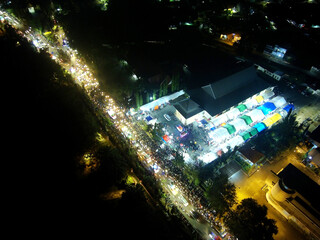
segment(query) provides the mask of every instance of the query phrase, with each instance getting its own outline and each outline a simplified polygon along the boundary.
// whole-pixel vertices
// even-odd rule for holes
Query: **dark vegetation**
[[[9,125],[13,130],[8,141],[19,150],[13,154],[17,164],[23,168],[22,174],[16,172],[13,177],[22,179],[18,188],[23,190],[19,200],[26,219],[30,216],[39,217],[37,223],[56,232],[71,223],[87,232],[96,233],[103,231],[118,238],[139,237],[168,238],[173,236],[176,219],[173,215],[169,221],[172,227],[168,227],[168,220],[161,212],[147,204],[143,190],[138,186],[126,186],[123,181],[131,167],[155,197],[161,196],[153,177],[145,171],[143,167],[133,160],[134,156],[128,147],[118,142],[116,132],[109,131],[110,139],[116,141],[117,147],[97,147],[95,140],[96,132],[101,131],[101,119],[94,115],[90,104],[79,88],[42,52],[39,56],[21,39],[14,37],[7,29],[7,35],[1,39],[1,72],[4,88],[15,97],[8,101]],[[166,38],[181,43],[180,50],[185,50],[189,43],[201,43],[198,31],[182,31],[170,36],[166,30],[169,23],[163,8],[156,9],[152,1],[137,1],[124,0],[110,2],[107,14],[96,8],[92,1],[56,1],[64,10],[60,13],[55,13],[57,19],[64,27],[70,40],[75,39],[70,44],[78,49],[95,71],[104,88],[125,104],[132,95],[137,107],[149,101],[149,95],[158,97],[174,91],[168,80],[179,78],[180,71],[176,71],[157,88],[144,81],[132,82],[128,81],[135,69],[120,63],[122,58],[126,59],[128,46],[151,39],[162,40]],[[236,212],[230,209],[236,202],[234,186],[218,173],[221,166],[229,161],[227,156],[223,156],[213,163],[201,168],[183,167],[183,159],[177,158],[173,162],[195,186],[209,182],[205,187],[207,199],[220,216],[228,216],[228,226],[239,238],[243,238],[241,231],[246,228],[240,224],[249,219],[240,219],[244,204],[238,205]],[[267,29],[264,10],[260,9],[256,14],[250,15],[251,6],[247,5],[244,9],[247,19],[241,24],[246,27],[247,31],[239,47],[240,52],[250,52],[253,45],[259,51],[263,51],[265,44],[285,43],[289,39],[293,40],[292,46],[301,46],[301,42],[313,42],[303,32],[290,26],[282,18],[277,26],[283,30],[275,33]],[[285,121],[250,142],[271,158],[284,148],[292,146],[299,140],[298,132],[294,117],[289,115]],[[26,10],[27,3],[22,1],[14,1],[15,12],[31,23],[34,28],[44,31],[52,28],[49,9],[53,9],[49,1],[30,1],[39,6],[38,13],[32,17]],[[81,176],[82,167],[76,160],[92,148],[99,161],[99,169],[88,176]],[[126,192],[120,200],[104,201],[99,196],[113,188],[125,188]],[[239,20],[230,17],[226,19],[213,17],[211,23],[219,23],[222,27],[215,30],[226,31]],[[288,18],[293,16],[283,7],[273,3],[267,10],[275,18],[285,12]],[[304,44],[308,50],[299,50],[297,60],[304,58],[306,53],[319,51],[310,44]],[[177,230],[174,239],[185,239],[182,233]],[[252,203],[245,205],[260,209],[263,215],[266,211]],[[272,226],[267,234],[276,232]],[[221,3],[220,10],[227,6]],[[206,36],[206,41],[213,36]]]
[[[273,234],[277,234],[278,230],[275,224],[275,220],[266,218],[268,207],[259,205],[256,200],[251,198],[247,198],[242,200],[235,210],[230,211],[225,219],[225,223],[232,233],[236,234],[236,235],[239,240],[254,239],[273,239]]]
[[[88,235],[92,240],[98,236],[122,239],[130,238],[149,239],[151,235],[155,239],[189,239],[177,217],[173,215],[169,217],[165,215],[161,208],[147,202],[146,196],[140,185],[134,186],[125,185],[125,178],[131,167],[135,169],[136,174],[146,176],[141,178],[145,186],[152,186],[153,196],[157,196],[158,189],[155,182],[136,161],[128,148],[123,145],[111,145],[100,146],[95,139],[97,132],[104,132],[101,120],[93,112],[90,103],[80,88],[72,83],[70,76],[65,74],[58,65],[53,62],[45,52],[38,54],[25,40],[16,35],[12,29],[6,28],[4,35],[0,37],[2,89],[6,89],[6,121],[5,125],[9,131],[9,136],[5,143],[15,150],[7,160],[12,164],[11,177],[16,184],[10,191],[15,197],[11,214],[16,224],[15,228],[25,231],[33,235],[68,236],[76,237]],[[83,175],[83,167],[78,160],[88,151],[92,151],[99,162],[98,168],[89,175]],[[122,189],[127,190],[119,200],[105,200],[100,196],[114,189]],[[110,133],[109,139],[113,139],[112,131],[107,129],[106,132]]]

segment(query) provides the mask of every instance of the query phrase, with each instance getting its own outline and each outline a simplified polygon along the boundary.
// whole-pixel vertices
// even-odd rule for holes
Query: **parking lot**
[[[185,161],[193,163],[204,151],[209,151],[209,147],[207,142],[208,134],[204,129],[197,126],[197,121],[187,126],[183,125],[177,118],[174,114],[176,110],[172,105],[169,104],[162,107],[157,110],[148,111],[145,116],[150,116],[154,119],[157,119],[157,123],[162,123],[164,128],[163,129],[165,133],[170,139],[167,144],[171,149],[178,151],[183,154]],[[169,121],[163,116],[166,114],[169,116]]]

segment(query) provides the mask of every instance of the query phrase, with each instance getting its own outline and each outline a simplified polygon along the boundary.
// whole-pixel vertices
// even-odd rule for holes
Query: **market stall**
[[[262,110],[263,114],[266,115],[275,110],[276,109],[276,105],[275,107],[274,103],[271,102],[267,102],[265,103],[261,106],[257,107],[259,108],[256,108]]]
[[[280,114],[278,113],[276,113],[274,114],[270,117],[264,120],[263,123],[268,127],[274,124],[280,120],[282,118]]]
[[[243,119],[247,125],[249,125],[253,122],[250,116],[246,115],[244,115],[239,118],[242,119]]]
[[[242,112],[246,110],[247,108],[245,104],[241,104],[236,107],[237,108],[238,108],[240,112]]]
[[[213,121],[211,121],[214,126],[216,127],[223,123],[227,122],[228,120],[228,118],[226,114],[222,114],[222,115],[216,117],[211,120]]]
[[[247,109],[251,109],[256,106],[257,106],[258,103],[257,102],[254,98],[250,98],[246,100],[244,104],[246,105]]]
[[[264,99],[261,95],[259,95],[253,98],[258,102],[256,103],[262,103]]]
[[[258,132],[262,132],[263,130],[267,128],[266,125],[262,122],[255,124],[253,127],[257,129]]]
[[[258,109],[255,109],[245,115],[249,116],[252,120],[253,122],[262,121],[260,120],[264,119],[265,115],[263,114],[262,110]]]
[[[233,127],[237,130],[235,131],[238,132],[242,130],[244,130],[248,128],[247,124],[245,120],[241,118],[238,118],[228,123],[233,126],[235,126]]]
[[[266,90],[261,93],[261,95],[264,99],[265,100],[269,99],[273,96],[275,95],[273,91],[269,89]]]
[[[209,132],[209,136],[216,142],[222,142],[227,139],[230,135],[227,129],[223,127],[219,127],[221,128],[216,129],[213,131]]]
[[[273,124],[274,124],[280,120],[281,120],[282,116],[278,113],[273,114],[270,118],[273,122]]]
[[[226,113],[226,114],[229,120],[232,120],[236,118],[240,113],[240,112],[239,108],[234,108],[230,110]]]
[[[247,131],[250,135],[252,137],[258,134],[258,130],[255,128],[253,127],[247,130]]]
[[[284,106],[287,102],[286,101],[283,97],[279,96],[277,96],[275,97],[269,101],[272,102],[277,108],[280,107]]]
[[[234,147],[238,146],[243,143],[244,143],[244,139],[240,136],[238,135],[236,136],[228,141],[227,140],[227,144],[231,149],[232,151],[234,148]]]
[[[234,126],[229,124],[225,124],[227,125],[222,126],[228,130],[229,134],[232,134],[236,132],[236,130]]]
[[[241,133],[238,135],[242,137],[244,141],[248,140],[251,136],[249,132],[245,131]]]
[[[292,111],[296,109],[295,108],[293,104],[290,104],[286,105],[283,109],[287,112],[289,112],[291,109]]]

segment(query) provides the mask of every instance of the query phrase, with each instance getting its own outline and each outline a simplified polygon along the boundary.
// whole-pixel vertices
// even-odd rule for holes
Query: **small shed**
[[[253,164],[257,164],[257,163],[262,161],[264,159],[265,155],[255,149],[247,145],[245,145],[238,150],[243,158],[248,160],[252,162]]]

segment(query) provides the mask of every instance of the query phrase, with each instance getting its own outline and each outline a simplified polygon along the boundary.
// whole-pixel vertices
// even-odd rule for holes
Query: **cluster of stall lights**
[[[38,34],[33,34],[30,27],[28,30],[21,34],[24,37],[34,44],[38,51],[41,49],[47,51],[51,56],[51,58],[69,72],[79,85],[83,87],[90,98],[96,105],[102,107],[103,112],[110,114],[114,121],[115,125],[120,131],[123,130],[132,136],[137,136],[132,125],[125,117],[125,110],[116,106],[113,99],[100,90],[98,81],[93,75],[89,68],[79,57],[77,50],[72,49],[68,46],[62,46],[64,47],[50,45],[49,41],[47,41],[45,37]],[[155,159],[147,154],[151,152],[151,150],[142,138],[137,140],[135,145],[137,149],[138,156],[147,162],[149,166],[153,168],[155,172],[155,176],[159,178],[161,175],[156,173],[163,172],[161,168],[158,165]],[[82,159],[85,166],[85,173],[88,173],[97,167],[98,167],[98,160],[90,153],[85,153]],[[70,63],[65,63],[59,55],[50,53],[50,49],[60,49],[71,58]],[[12,18],[6,13],[0,11],[0,14],[5,15],[13,27],[16,28],[18,33],[22,32],[17,29],[21,26],[18,21]]]

